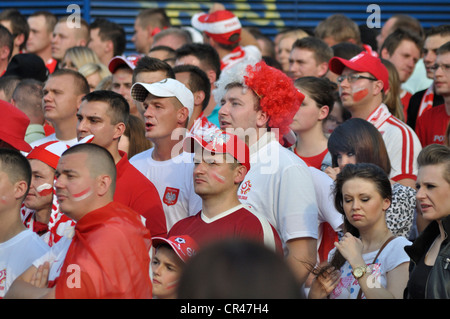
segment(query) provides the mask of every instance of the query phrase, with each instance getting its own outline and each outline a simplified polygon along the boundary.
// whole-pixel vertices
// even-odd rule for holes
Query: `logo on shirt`
[[[6,268],[1,270],[0,271],[0,293],[1,293],[5,292],[6,284]]]
[[[247,194],[250,190],[252,186],[250,180],[248,180],[243,183],[242,184],[239,190],[239,199],[247,200]]]
[[[163,198],[163,202],[167,205],[169,206],[174,205],[177,203],[179,192],[180,190],[176,188],[166,187],[166,189]]]

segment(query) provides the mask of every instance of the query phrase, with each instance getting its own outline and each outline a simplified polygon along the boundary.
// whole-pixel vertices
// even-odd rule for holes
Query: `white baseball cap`
[[[140,102],[144,102],[147,97],[148,93],[149,93],[157,97],[175,97],[179,100],[181,104],[189,110],[189,118],[191,117],[193,112],[194,106],[194,97],[192,92],[182,83],[177,80],[171,78],[167,78],[161,81],[152,83],[146,83],[138,82],[133,85],[131,89],[131,94],[133,99]]]

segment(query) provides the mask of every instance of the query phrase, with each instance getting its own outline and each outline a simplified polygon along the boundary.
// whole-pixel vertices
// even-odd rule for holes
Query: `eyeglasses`
[[[450,72],[450,64],[435,64],[429,68],[433,70],[434,71],[438,71],[436,70],[440,67],[444,72]]]
[[[369,77],[357,74],[351,74],[349,75],[342,75],[337,78],[337,82],[340,83],[342,83],[346,78],[349,83],[353,83],[360,79],[365,79],[373,81],[377,81],[377,79],[372,77]]]

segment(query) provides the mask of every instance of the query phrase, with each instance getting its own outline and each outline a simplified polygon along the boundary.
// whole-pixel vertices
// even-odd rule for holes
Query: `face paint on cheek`
[[[88,188],[79,193],[73,194],[72,195],[72,196],[75,201],[79,201],[83,200],[87,198],[93,193],[90,187],[88,187]]]
[[[53,190],[52,185],[48,184],[49,183],[45,183],[41,185],[35,188],[40,197],[47,196],[47,195],[52,194]]]
[[[178,286],[178,284],[179,280],[175,280],[175,281],[168,283],[166,287],[164,288],[167,290],[172,289]]]
[[[353,100],[356,102],[360,101],[365,97],[368,95],[368,88],[354,88],[353,90],[352,88]]]
[[[213,172],[212,175],[212,177],[222,184],[225,183],[225,177],[217,173]]]

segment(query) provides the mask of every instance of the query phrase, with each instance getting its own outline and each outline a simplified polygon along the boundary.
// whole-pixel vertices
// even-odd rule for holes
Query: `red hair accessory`
[[[281,141],[284,135],[288,133],[290,129],[289,127],[305,96],[294,86],[293,80],[281,71],[275,68],[268,66],[263,60],[254,65],[248,65],[246,69],[247,75],[243,77],[245,85],[251,89],[259,97],[260,106],[263,111],[267,113],[269,120],[268,124],[270,128],[278,128],[280,133],[279,140]]]

